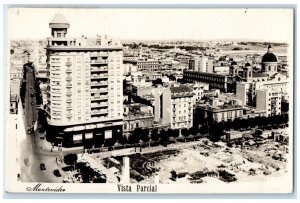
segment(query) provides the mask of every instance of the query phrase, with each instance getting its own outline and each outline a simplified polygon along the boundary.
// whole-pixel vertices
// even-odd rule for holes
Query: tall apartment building
[[[213,73],[213,60],[211,60],[204,56],[200,57],[195,57],[189,60],[189,69],[192,70],[202,72]]]
[[[185,86],[180,86],[178,87],[170,87],[171,93],[171,103],[172,107],[171,108],[172,112],[171,123],[171,129],[175,129],[190,128],[193,126],[193,95],[194,97],[193,89],[189,87]]]
[[[75,38],[67,36],[67,32],[70,25],[64,17],[58,14],[53,19],[48,26],[51,28],[51,37],[48,38],[47,53],[48,89],[46,113],[48,113],[48,118],[47,140],[56,143],[62,142],[63,146],[83,145],[87,141],[97,144],[101,140],[106,139],[122,135],[123,115],[123,85],[122,80],[123,48],[120,42],[104,37],[98,36],[96,43],[89,45],[86,37]]]
[[[272,90],[264,89],[262,90],[257,90],[257,95],[256,100],[257,98],[257,104],[256,108],[259,110],[263,110],[266,111],[266,116],[271,116],[280,115],[281,113],[281,100],[282,96],[281,91],[276,90]]]

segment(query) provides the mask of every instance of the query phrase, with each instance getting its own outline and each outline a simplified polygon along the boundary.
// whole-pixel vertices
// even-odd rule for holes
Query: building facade
[[[209,84],[196,82],[195,83],[185,84],[192,89],[194,94],[193,99],[193,104],[195,104],[201,100],[204,96],[204,92],[209,90]]]
[[[178,87],[170,87],[171,93],[171,110],[172,114],[171,119],[171,129],[176,129],[191,128],[193,125],[193,98],[194,94],[193,93],[193,89],[186,86],[180,86]]]
[[[200,57],[194,57],[189,60],[189,70],[197,71],[202,72],[213,73],[213,60],[211,60],[208,58],[204,56]]]
[[[266,89],[262,90],[257,90],[257,95],[256,100],[257,98],[257,104],[256,108],[259,110],[265,111],[267,117],[271,116],[280,115],[281,113],[281,100],[282,96],[280,91],[276,90],[271,90]]]
[[[217,122],[226,122],[230,120],[232,121],[237,118],[242,118],[243,116],[243,107],[237,104],[237,102],[233,101],[229,103],[223,103],[219,104],[218,99],[212,99],[209,104],[199,105],[197,107],[197,111],[205,117],[206,119],[211,120]]]
[[[48,38],[47,55],[48,84],[47,93],[47,104],[45,109],[48,114],[48,126],[47,139],[52,142],[62,142],[64,146],[68,146],[84,144],[85,140],[93,140],[97,141],[97,137],[101,136],[107,139],[122,134],[123,118],[123,99],[122,64],[123,48],[120,42],[104,37],[98,36],[95,44],[89,45],[85,36],[79,38],[67,37],[67,32],[70,25],[62,15],[56,15],[50,23],[51,32],[52,36]]]
[[[197,82],[209,84],[210,89],[214,89],[215,88],[220,89],[221,92],[227,92],[227,83],[228,77],[229,76],[220,74],[212,73],[201,72],[189,70],[184,70],[183,73],[183,77],[185,81],[190,82]]]
[[[136,128],[149,129],[153,128],[154,124],[154,119],[153,108],[150,106],[148,106],[140,104],[134,104],[132,105],[125,105],[124,108],[124,120],[123,131],[125,136],[129,137],[130,133]]]
[[[230,72],[231,75],[236,76],[239,81],[236,82],[236,94],[237,98],[241,100],[243,105],[257,107],[257,110],[262,110],[266,111],[266,116],[277,115],[279,114],[278,110],[281,108],[281,104],[281,100],[289,97],[288,95],[289,84],[287,75],[283,75],[282,73],[278,72],[277,65],[278,67],[277,57],[271,51],[271,46],[269,46],[266,54],[262,58],[261,66],[262,66],[261,71],[254,72],[254,71],[248,62],[243,69],[242,74],[239,75],[236,71],[237,70],[233,65]],[[279,94],[282,98],[278,99],[277,100],[280,104],[275,110],[268,110],[271,104],[269,103],[271,98],[268,98],[269,93],[273,95],[274,90],[275,92],[276,98]]]

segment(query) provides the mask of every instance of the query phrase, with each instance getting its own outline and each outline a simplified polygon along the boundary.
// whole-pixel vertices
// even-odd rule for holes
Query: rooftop
[[[187,86],[181,86],[177,87],[170,87],[171,93],[174,93],[172,94],[177,93],[189,93],[193,91],[193,89]]]
[[[253,76],[254,78],[261,77],[269,77],[264,73],[257,73],[253,72]]]
[[[217,111],[231,110],[232,108],[232,110],[235,109],[242,109],[242,106],[238,105],[234,105],[226,103],[225,104],[218,106],[212,106],[208,104],[200,105],[197,106],[199,107],[206,110]]]
[[[263,56],[262,60],[263,64],[265,62],[277,62],[277,57],[272,53],[267,53]]]
[[[128,105],[129,110],[127,114],[124,113],[125,117],[153,117],[153,115],[150,109],[147,109],[150,111],[141,110],[141,107],[148,107],[148,106],[143,104],[137,103],[136,104]]]

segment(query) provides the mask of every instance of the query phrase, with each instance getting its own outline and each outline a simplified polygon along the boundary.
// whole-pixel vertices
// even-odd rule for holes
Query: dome
[[[263,56],[262,60],[263,64],[265,62],[277,62],[277,58],[276,55],[275,55],[272,53],[267,53]]]
[[[268,49],[267,53],[263,56],[262,61],[262,63],[267,62],[277,62],[277,58],[272,52],[272,48],[270,44],[268,47]]]
[[[61,14],[60,13],[56,13],[58,14],[55,14],[54,18],[52,19],[50,23],[55,24],[69,24],[65,17]]]
[[[69,28],[70,26],[68,22],[65,17],[61,14],[55,14],[54,18],[53,18],[49,24],[49,27],[52,28]]]

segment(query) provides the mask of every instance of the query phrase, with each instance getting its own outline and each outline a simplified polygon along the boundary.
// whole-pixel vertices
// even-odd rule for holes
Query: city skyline
[[[69,33],[70,36],[79,36],[84,35],[90,38],[96,37],[97,34],[108,34],[125,41],[136,40],[193,40],[201,41],[218,40],[235,40],[277,42],[291,43],[293,36],[293,32],[286,32],[286,30],[292,30],[293,24],[292,18],[294,13],[287,9],[202,9],[198,8],[194,9],[113,9],[96,9],[77,9],[55,8],[13,8],[9,10],[8,36],[12,40],[41,40],[46,38],[50,35],[47,23],[55,13],[60,13],[64,15],[71,25]],[[35,24],[31,23],[31,18],[35,18]],[[274,16],[281,16],[279,19]],[[259,24],[255,23],[259,20]]]
[[[292,27],[283,12],[281,19],[274,10],[264,9],[262,13],[257,10],[249,16],[249,10],[216,9],[212,10],[144,10],[134,13],[129,9],[111,9],[85,10],[37,9],[12,9],[10,13],[10,32],[34,38],[42,35],[42,41],[11,40],[9,52],[10,82],[10,112],[8,116],[9,150],[7,155],[15,161],[5,162],[8,169],[6,191],[16,192],[15,186],[40,183],[32,189],[26,186],[26,191],[43,191],[42,184],[65,183],[64,187],[80,192],[93,192],[96,188],[87,189],[96,182],[97,192],[163,192],[182,193],[182,184],[191,185],[185,189],[187,193],[197,190],[201,193],[212,192],[290,192],[293,188],[292,158],[293,154],[293,75],[294,65],[290,59],[293,55]],[[236,39],[252,36],[260,39],[241,42],[210,39],[208,43],[199,43],[194,40],[186,43],[175,41],[164,43],[136,39],[132,44],[123,43],[118,39],[131,36],[164,37],[164,41],[176,36],[195,36],[208,32],[225,36],[232,35]],[[277,34],[281,34],[283,43],[274,43]],[[84,183],[85,190],[72,183]],[[247,188],[243,187],[246,183],[254,186]],[[261,41],[256,44],[248,41]],[[282,20],[287,22],[281,27]],[[29,20],[35,24],[28,25]],[[208,188],[206,192],[200,188]],[[18,23],[21,18],[24,23]],[[137,185],[136,191],[132,185]]]

